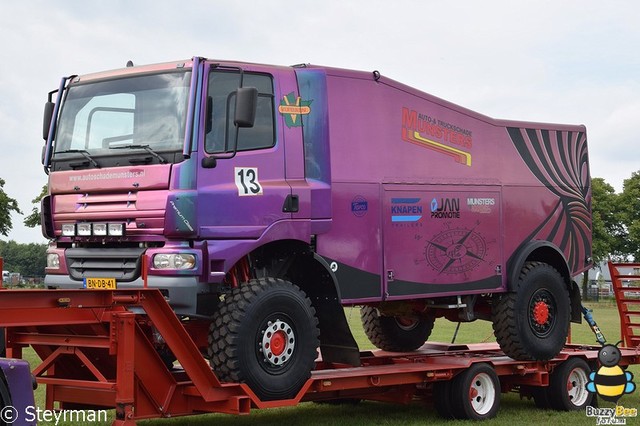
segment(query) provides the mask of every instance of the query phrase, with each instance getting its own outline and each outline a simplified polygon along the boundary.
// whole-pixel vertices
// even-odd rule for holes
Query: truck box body
[[[313,98],[312,111],[322,108],[319,101],[327,102],[328,128],[323,130],[329,139],[332,200],[332,227],[328,233],[318,237],[318,252],[336,265],[343,298],[349,301],[397,299],[501,291],[506,288],[506,266],[520,246],[532,241],[546,241],[562,249],[574,276],[586,268],[585,260],[590,256],[589,182],[585,127],[495,120],[434,97],[383,77],[376,82],[370,73],[326,69],[327,94],[324,99]]]

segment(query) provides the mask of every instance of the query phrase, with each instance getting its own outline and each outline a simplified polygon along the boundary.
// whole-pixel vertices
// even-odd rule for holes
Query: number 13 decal
[[[235,183],[238,189],[238,196],[248,196],[263,195],[263,190],[258,179],[258,168],[235,167]]]

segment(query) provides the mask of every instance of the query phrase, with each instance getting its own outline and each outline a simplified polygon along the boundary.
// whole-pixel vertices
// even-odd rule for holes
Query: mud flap
[[[292,276],[292,282],[308,284],[302,288],[310,299],[315,309],[320,329],[320,348],[323,362],[347,364],[353,366],[361,366],[359,348],[352,334],[342,306],[336,279],[326,261],[314,252],[312,256],[308,255],[299,255],[294,263],[295,267],[288,271]]]
[[[319,321],[320,331],[320,346],[323,362],[339,363],[357,366],[361,366],[360,353],[357,343],[353,337],[345,316],[344,311],[340,303],[336,300],[321,297],[317,298],[312,298],[312,302],[316,309],[316,315]]]

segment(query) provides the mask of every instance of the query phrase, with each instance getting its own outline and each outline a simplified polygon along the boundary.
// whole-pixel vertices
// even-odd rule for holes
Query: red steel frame
[[[181,321],[173,312],[159,291],[154,289],[135,290],[3,290],[0,299],[0,324],[7,329],[7,356],[21,358],[23,347],[31,345],[43,361],[33,371],[38,383],[46,385],[46,409],[116,408],[116,425],[134,424],[137,419],[178,416],[206,412],[245,414],[252,409],[294,405],[302,401],[344,398],[355,398],[406,403],[417,397],[429,398],[433,382],[449,379],[476,361],[491,364],[500,378],[503,391],[517,390],[521,386],[548,386],[550,370],[569,357],[578,356],[595,363],[598,347],[568,345],[554,360],[522,362],[505,357],[496,344],[452,345],[428,343],[418,353],[392,354],[379,351],[362,353],[362,367],[355,367],[318,362],[316,370],[294,399],[263,402],[244,384],[220,383],[198,348],[206,345],[206,323]],[[177,359],[180,368],[168,370],[155,348],[150,330],[156,330]],[[623,348],[621,365],[640,363],[640,353]]]

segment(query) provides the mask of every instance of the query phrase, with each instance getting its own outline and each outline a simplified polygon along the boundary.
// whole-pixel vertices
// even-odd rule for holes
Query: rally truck
[[[380,74],[311,65],[275,66],[197,58],[63,78],[45,104],[42,160],[50,189],[41,206],[43,235],[52,241],[48,250],[45,284],[49,289],[159,289],[184,324],[208,329],[208,338],[196,342],[221,381],[246,383],[261,400],[281,400],[295,396],[309,377],[318,356],[326,363],[360,365],[360,353],[345,318],[343,306],[360,306],[364,331],[372,343],[388,352],[411,352],[425,344],[438,316],[457,322],[491,320],[497,341],[506,355],[517,360],[546,360],[555,356],[565,344],[570,321],[580,322],[580,294],[573,277],[591,266],[590,180],[585,126],[495,120],[389,79]],[[146,326],[159,354],[170,367],[174,356],[148,322]]]

